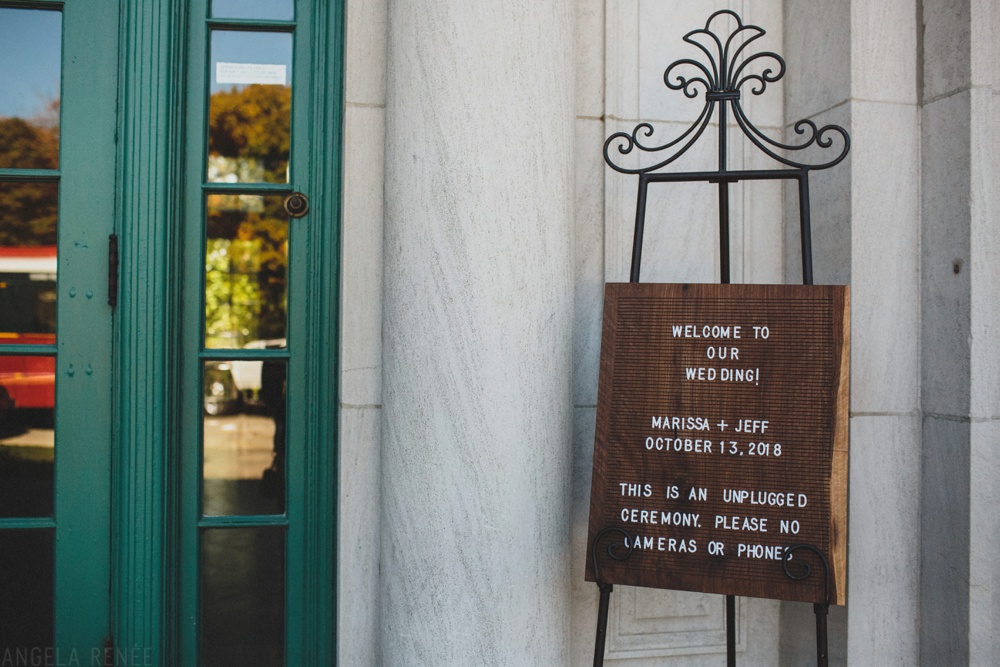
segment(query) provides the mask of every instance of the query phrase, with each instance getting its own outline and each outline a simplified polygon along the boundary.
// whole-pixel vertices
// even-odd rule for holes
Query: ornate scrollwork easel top
[[[617,132],[608,138],[604,146],[605,162],[618,172],[630,174],[644,174],[654,172],[672,163],[684,154],[700,137],[710,123],[717,104],[720,133],[720,172],[726,172],[725,137],[727,105],[744,135],[759,149],[775,160],[796,170],[817,170],[833,167],[845,158],[850,148],[850,136],[841,126],[829,124],[819,128],[811,119],[799,120],[793,127],[795,134],[804,136],[804,142],[797,144],[785,144],[767,137],[747,117],[740,102],[742,90],[748,89],[752,95],[761,95],[770,83],[778,82],[785,74],[785,62],[778,54],[769,51],[749,52],[748,47],[765,34],[766,30],[754,25],[744,25],[740,17],[732,10],[720,10],[711,15],[703,28],[687,32],[683,40],[699,49],[706,57],[705,61],[688,58],[677,60],[665,70],[663,78],[666,86],[692,99],[704,92],[705,104],[697,120],[678,137],[659,146],[648,142],[656,132],[650,123],[641,122],[630,132]],[[816,163],[800,162],[787,157],[815,146],[821,150],[836,148],[835,143],[841,146],[839,153],[829,160]],[[653,155],[655,162],[648,166],[636,168],[625,166],[615,161],[618,156],[630,154],[634,150]],[[731,18],[736,27],[727,33],[716,33],[711,29],[714,22],[723,23],[726,16]],[[611,151],[612,145],[617,148],[616,155]]]

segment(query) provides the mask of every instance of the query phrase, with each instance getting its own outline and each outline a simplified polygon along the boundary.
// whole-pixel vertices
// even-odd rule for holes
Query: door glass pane
[[[56,11],[15,8],[0,8],[0,168],[55,169],[58,165],[60,77],[61,65],[61,14]]]
[[[0,617],[0,661],[6,655],[7,664],[43,664],[44,650],[53,646],[54,531],[48,529],[0,530]],[[17,650],[28,659],[19,661]]]
[[[53,345],[56,340],[56,324],[57,264],[54,227],[57,184],[43,183],[0,183],[0,237],[16,245],[0,245],[0,346]],[[54,414],[55,408],[55,357],[51,355],[24,355],[8,353],[0,355],[0,517],[39,517],[53,515]],[[12,199],[22,204],[36,194],[35,187],[49,191],[44,199],[52,204],[51,219],[37,225],[20,225],[16,216],[5,215],[3,195],[13,193]]]
[[[209,112],[209,150],[206,179],[211,182],[242,183],[287,183],[290,151],[292,35],[285,33],[218,30],[211,33],[211,77]]]
[[[283,514],[285,498],[285,397],[286,361],[270,360],[239,360],[206,362],[203,367],[204,381],[203,514],[208,515],[236,515]]]
[[[279,527],[205,529],[202,533],[201,549],[202,583],[202,664],[208,667],[280,666],[284,664],[284,600],[285,530]]]
[[[284,20],[292,20],[294,16],[294,0],[212,0],[212,18],[235,19]]]
[[[51,356],[22,356],[0,355],[0,517],[47,517],[53,515],[54,499],[54,378],[55,358]]]
[[[282,207],[282,197],[250,195],[209,195],[207,203],[207,221],[205,259],[205,348],[223,349],[285,347],[286,330],[288,239],[288,219]]]
[[[47,227],[50,223],[53,231],[34,236],[29,229],[23,236],[17,228],[19,222],[6,215],[0,202],[0,239],[5,239],[12,244],[0,242],[0,344],[54,344],[56,332],[57,266],[57,250],[52,237],[53,245],[35,245],[32,241],[48,241],[50,236],[55,237],[55,214],[43,223]],[[9,190],[5,187],[11,184],[0,184],[0,199]]]

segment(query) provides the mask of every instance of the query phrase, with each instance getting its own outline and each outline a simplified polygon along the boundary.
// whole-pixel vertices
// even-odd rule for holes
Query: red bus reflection
[[[18,247],[0,247],[0,345],[53,345],[56,340],[56,285],[57,263],[56,246]],[[55,356],[5,354],[0,356],[0,401],[4,400],[4,390],[15,408],[51,410],[55,404]]]

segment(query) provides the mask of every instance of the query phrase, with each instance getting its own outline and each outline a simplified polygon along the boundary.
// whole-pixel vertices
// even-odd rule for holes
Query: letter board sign
[[[846,586],[847,488],[849,375],[849,287],[843,286],[654,284],[628,283],[606,285],[588,545],[606,528],[618,528],[629,537],[611,531],[607,540],[620,555],[627,542],[632,551],[623,561],[607,557],[602,544],[598,552],[601,580],[608,583],[823,603],[824,579],[820,563],[804,551],[794,551],[788,568],[797,572],[808,561],[814,574],[799,581],[787,576],[781,562],[787,547],[806,543],[826,556],[829,566],[831,604],[844,604]],[[596,580],[588,552],[587,581]]]

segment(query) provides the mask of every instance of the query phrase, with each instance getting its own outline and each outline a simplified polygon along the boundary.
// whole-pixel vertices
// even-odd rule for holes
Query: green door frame
[[[191,397],[202,396],[197,352],[184,348],[180,315],[183,311],[181,278],[191,254],[201,250],[183,245],[186,196],[201,197],[201,192],[185,193],[185,137],[195,119],[185,122],[190,4],[185,0],[121,1],[118,109],[118,187],[121,285],[115,332],[116,360],[113,495],[112,633],[116,650],[152,655],[157,665],[191,664],[189,587],[198,585],[182,577],[192,569],[181,531],[192,500],[180,450],[191,425],[181,423]],[[288,373],[307,380],[289,402],[303,406],[306,457],[289,474],[289,488],[298,487],[302,493],[289,494],[288,512],[306,519],[289,525],[289,543],[302,546],[287,558],[288,615],[287,664],[334,664],[336,643],[337,417],[340,189],[341,176],[343,0],[299,1],[299,22],[311,29],[295,55],[305,54],[310,76],[310,107],[296,109],[294,122],[308,125],[309,144],[295,148],[309,151],[310,170],[296,176],[295,186],[310,195],[308,238],[298,259],[311,284],[302,327],[309,332],[303,354],[293,357]]]
[[[115,114],[117,74],[117,0],[78,0],[61,3],[63,16],[63,54],[61,94],[58,307],[55,488],[56,492],[55,643],[64,657],[78,651],[81,662],[90,659],[93,649],[102,646],[109,630],[108,585],[111,564],[110,493],[112,442],[113,313],[108,301],[108,249],[115,218]]]

